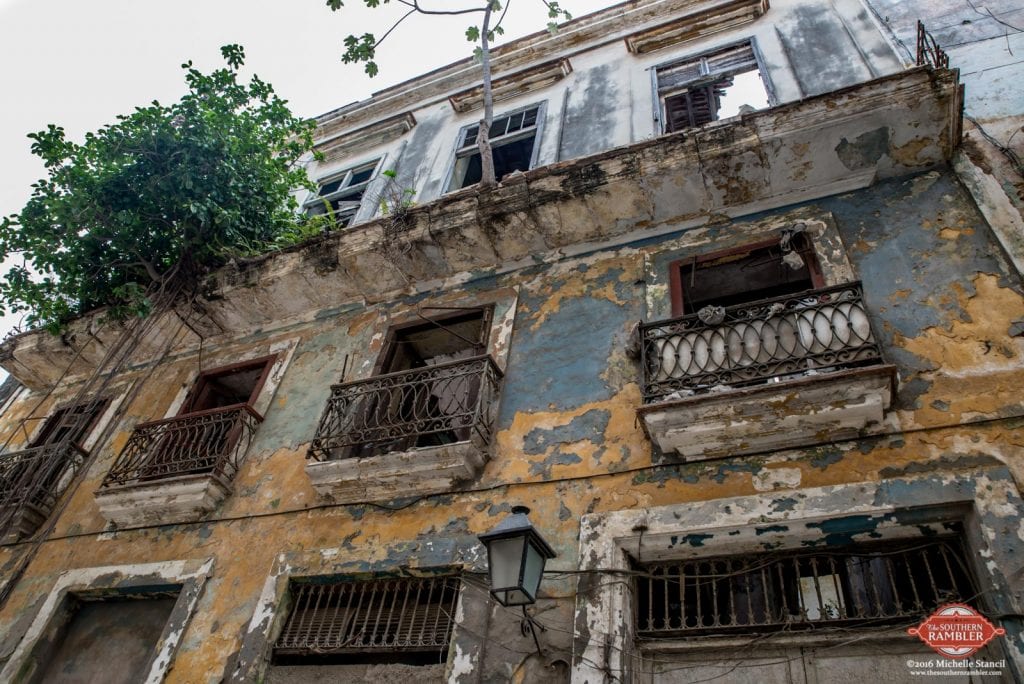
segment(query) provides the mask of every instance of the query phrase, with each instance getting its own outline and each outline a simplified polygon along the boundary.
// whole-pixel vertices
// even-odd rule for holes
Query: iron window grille
[[[317,194],[305,203],[307,214],[311,216],[331,213],[337,226],[342,228],[351,225],[357,214],[369,184],[376,178],[380,159],[375,160],[350,168],[319,183]]]
[[[541,124],[543,120],[543,105],[537,104],[530,107],[494,118],[488,134],[494,160],[496,180],[500,180],[513,171],[525,171],[535,166]],[[481,163],[476,141],[480,124],[474,124],[461,129],[449,190],[454,190],[470,186],[479,182],[482,176]]]
[[[702,125],[719,119],[722,101],[727,89],[733,87],[735,79],[738,75],[753,71],[761,73],[752,41],[745,41],[716,51],[656,67],[653,71],[654,85],[657,97],[656,110],[662,113],[662,130],[667,133]],[[765,100],[769,100],[766,84],[762,82]]]
[[[397,578],[328,582],[293,581],[290,588],[292,607],[274,647],[274,656],[366,654],[396,652],[445,653],[450,642],[459,593],[459,581],[456,575],[417,578]]]
[[[976,601],[978,594],[960,537],[950,536],[857,546],[841,550],[812,550],[641,564],[634,582],[636,632],[639,638],[664,638],[820,628],[824,626],[847,627],[872,627],[921,617],[947,602]]]
[[[864,303],[861,283],[855,282],[845,285],[818,289],[726,307],[722,322],[705,323],[697,313],[640,326],[644,398],[647,403],[710,389],[718,385],[743,386],[795,374],[827,371],[881,362],[881,352],[872,332]]]

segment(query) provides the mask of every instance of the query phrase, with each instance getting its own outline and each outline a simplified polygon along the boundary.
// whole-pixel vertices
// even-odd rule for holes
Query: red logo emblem
[[[940,654],[957,659],[969,657],[997,636],[1005,635],[1005,629],[992,626],[991,622],[972,608],[963,604],[949,604],[941,607],[918,626],[907,630],[910,635],[917,636]]]

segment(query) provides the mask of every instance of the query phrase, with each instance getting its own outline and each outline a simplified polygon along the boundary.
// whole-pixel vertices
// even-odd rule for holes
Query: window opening
[[[824,282],[813,250],[804,234],[800,233],[794,236],[789,244],[800,260],[784,259],[787,253],[774,241],[674,262],[671,266],[673,305],[673,314],[677,316],[696,313],[706,306],[728,307],[765,299],[793,294],[823,286]]]
[[[103,400],[97,400],[72,406],[65,407],[57,410],[45,421],[43,426],[30,444],[30,448],[57,443],[66,440],[77,444],[81,444],[93,427],[106,406],[107,402]]]
[[[420,578],[396,578],[336,582],[292,581],[290,588],[292,606],[273,651],[274,664],[289,664],[363,662],[403,662],[417,664],[435,663],[445,658],[451,637],[459,591],[459,579],[453,575]]]
[[[275,357],[266,357],[256,360],[219,368],[203,372],[197,380],[195,386],[183,406],[182,415],[197,412],[241,404],[253,404],[262,388]]]
[[[766,108],[769,104],[769,98],[752,44],[750,41],[711,53],[656,68],[656,86],[659,102],[664,114],[663,129],[666,133],[697,126],[752,110]]]
[[[515,171],[525,171],[532,167],[536,146],[538,122],[540,113],[540,104],[527,109],[493,119],[489,134],[495,166],[495,177],[499,181],[505,176]],[[460,135],[460,142],[449,190],[464,188],[478,183],[482,176],[481,158],[476,146],[479,123],[465,128]]]
[[[958,601],[976,601],[978,594],[961,537],[962,523],[948,524],[959,535],[860,545],[843,549],[767,553],[636,565],[641,574],[635,578],[635,610],[637,633],[640,638],[669,638],[681,636],[811,629],[823,626],[854,627],[879,627],[910,618],[919,619],[941,604]]]
[[[379,392],[366,399],[361,422],[366,430],[375,432],[386,426],[400,425],[419,426],[415,433],[394,439],[369,443],[356,447],[353,455],[367,456],[419,447],[438,446],[468,440],[472,427],[446,428],[456,417],[471,414],[479,393],[480,375],[470,365],[463,368],[450,366],[483,355],[486,350],[491,310],[481,308],[464,313],[430,319],[424,322],[392,330],[382,357],[381,376],[437,367],[437,372],[409,373],[396,379],[396,387],[386,392]]]
[[[348,227],[356,216],[369,183],[373,180],[380,160],[376,159],[365,164],[349,169],[330,179],[320,182],[317,195],[305,203],[307,214],[311,216],[326,214],[329,210],[334,215],[335,223],[338,227]]]
[[[100,681],[112,684],[129,684],[146,680],[162,634],[176,602],[175,598],[160,593],[152,597],[115,600],[86,600],[69,595],[63,610],[64,624],[48,653],[40,653],[41,671],[33,680],[46,683]]]

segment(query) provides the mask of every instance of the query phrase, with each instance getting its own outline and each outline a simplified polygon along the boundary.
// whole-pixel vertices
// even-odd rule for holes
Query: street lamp
[[[479,541],[487,547],[490,579],[490,592],[502,606],[524,606],[535,603],[539,586],[547,560],[557,556],[531,524],[527,516],[530,509],[524,506],[513,506],[509,516],[490,531],[478,536]]]

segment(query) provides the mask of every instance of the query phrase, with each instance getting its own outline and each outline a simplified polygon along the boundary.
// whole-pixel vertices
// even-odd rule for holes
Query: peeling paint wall
[[[1012,323],[1024,317],[1022,287],[995,248],[992,234],[954,175],[948,170],[885,182],[868,189],[786,210],[737,219],[708,229],[684,230],[660,238],[473,281],[446,296],[468,302],[514,288],[519,292],[499,339],[507,357],[494,450],[480,477],[444,495],[336,507],[316,496],[304,471],[305,451],[330,389],[347,363],[349,378],[370,374],[390,319],[414,310],[423,298],[400,300],[366,310],[328,313],[262,340],[259,335],[222,350],[207,350],[204,367],[242,353],[257,355],[280,340],[297,339],[298,345],[225,504],[205,521],[111,532],[97,510],[92,495],[135,421],[161,415],[195,374],[196,356],[170,361],[156,370],[74,495],[51,540],[43,544],[0,618],[8,642],[17,643],[22,617],[67,568],[204,557],[215,557],[217,569],[200,598],[166,681],[217,681],[238,656],[267,578],[281,553],[322,559],[292,572],[334,575],[445,567],[483,572],[483,555],[475,535],[495,525],[515,502],[532,507],[532,518],[558,553],[552,569],[576,569],[580,517],[587,514],[921,475],[965,472],[1004,463],[1019,479],[1024,448],[1021,357],[1024,343]],[[850,272],[863,281],[873,324],[900,376],[897,405],[880,434],[810,448],[678,465],[655,454],[637,421],[639,366],[625,352],[634,322],[666,316],[667,263],[686,255],[763,239],[796,220],[820,221],[818,244],[837,279]],[[449,673],[471,648],[474,660],[499,679],[525,677],[532,642],[520,634],[515,616],[488,608],[486,595],[478,595],[475,611],[484,639],[465,633],[449,655]],[[572,631],[574,579],[546,582],[542,614],[553,630],[544,636],[568,662],[571,647],[559,630]],[[0,561],[8,573],[26,546],[0,548]],[[17,398],[7,420],[18,417],[35,397]],[[481,671],[473,668],[454,680],[477,681]]]
[[[1010,636],[995,647],[1019,668],[1024,650],[1019,619],[1024,588],[1016,568],[1024,527],[1019,487],[1024,477],[1024,289],[996,215],[941,151],[955,147],[954,124],[935,125],[933,106],[954,117],[957,101],[904,102],[903,128],[880,120],[887,98],[951,88],[947,76],[914,74],[873,85],[864,108],[836,123],[828,113],[847,112],[865,91],[851,91],[770,113],[771,125],[751,117],[643,144],[655,133],[650,67],[753,36],[778,101],[791,102],[900,70],[900,53],[876,8],[851,0],[822,3],[776,0],[760,20],[649,53],[628,54],[620,35],[599,44],[572,45],[573,71],[558,82],[504,101],[497,111],[547,101],[538,164],[557,164],[557,174],[504,185],[491,196],[463,196],[421,208],[390,248],[380,236],[351,231],[257,264],[235,264],[218,276],[231,297],[207,302],[225,329],[247,331],[182,341],[157,367],[129,366],[110,384],[111,409],[88,443],[94,457],[44,543],[0,545],[0,582],[12,581],[22,558],[33,556],[0,615],[0,665],[16,670],[46,633],[61,597],[70,591],[104,591],[181,583],[184,587],[161,645],[158,667],[167,682],[294,681],[341,671],[268,667],[291,577],[359,578],[456,570],[464,577],[454,637],[446,661],[412,673],[403,666],[345,666],[344,677],[380,681],[446,677],[452,683],[565,681],[597,663],[592,681],[605,681],[602,663],[619,668],[606,637],[632,643],[624,584],[595,571],[639,557],[692,557],[785,545],[850,543],[912,523],[908,509],[920,504],[964,512],[985,585],[984,608],[1005,624]],[[869,429],[692,463],[654,448],[636,411],[643,405],[640,363],[631,352],[637,322],[671,318],[670,263],[773,239],[795,224],[803,226],[828,286],[861,280],[872,329],[896,375],[892,407]],[[317,494],[307,473],[307,451],[334,383],[372,377],[391,327],[436,310],[431,307],[492,307],[487,352],[504,373],[492,438],[477,472],[448,491],[416,495],[396,485],[393,498],[340,504]],[[274,352],[283,358],[260,401],[263,417],[224,502],[204,518],[118,529],[103,518],[94,495],[137,424],[174,414],[201,370]],[[542,655],[520,627],[521,614],[498,607],[486,592],[486,553],[475,537],[502,521],[516,503],[531,507],[531,519],[557,553],[532,613],[544,626]],[[444,192],[458,130],[479,113],[459,114],[443,98],[415,105],[416,125],[402,138],[335,159],[316,176],[380,156],[424,205]],[[76,393],[73,385],[13,391],[0,419],[0,436],[7,436],[32,411],[40,420]],[[767,420],[791,418],[801,396],[796,391],[777,406],[758,406]],[[631,143],[650,152],[575,159]],[[11,441],[14,449],[27,445],[41,420]],[[637,523],[661,529],[632,543]],[[795,130],[808,132],[799,142],[781,138]]]

